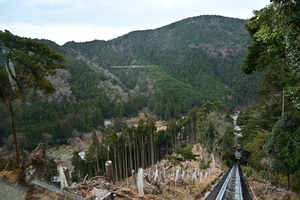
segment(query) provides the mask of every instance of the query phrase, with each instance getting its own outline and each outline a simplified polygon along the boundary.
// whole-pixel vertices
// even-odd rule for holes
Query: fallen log
[[[116,196],[121,197],[129,199],[135,198],[139,198],[139,195],[128,188],[118,188],[114,187],[110,189],[110,193],[111,191],[112,193],[118,195]]]

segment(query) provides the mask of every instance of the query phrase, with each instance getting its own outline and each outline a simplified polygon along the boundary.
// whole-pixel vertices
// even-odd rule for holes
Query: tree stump
[[[115,184],[113,183],[115,183],[113,170],[112,161],[108,160],[110,161],[106,161],[105,166],[106,170],[106,174],[107,182]]]

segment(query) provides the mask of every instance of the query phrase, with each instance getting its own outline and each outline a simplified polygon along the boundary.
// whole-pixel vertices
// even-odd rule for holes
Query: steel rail
[[[239,164],[235,163],[227,177],[221,189],[216,198],[216,200],[228,199],[237,200],[241,200],[243,199],[242,194],[241,184],[239,171],[238,169],[238,165]]]
[[[231,177],[233,172],[234,166],[233,166],[230,171],[228,175],[227,176],[227,177],[224,182],[221,189],[220,190],[216,198],[216,200],[222,200],[223,197],[226,191],[228,183],[229,183]]]
[[[250,195],[250,193],[242,170],[238,162],[236,162],[225,174],[210,193],[205,199],[206,200],[255,200],[256,198]]]

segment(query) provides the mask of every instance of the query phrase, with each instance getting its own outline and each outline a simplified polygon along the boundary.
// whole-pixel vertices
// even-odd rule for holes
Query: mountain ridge
[[[138,31],[133,31],[117,38],[107,41],[97,40],[86,42],[67,42],[62,47],[68,48],[73,50],[75,54],[81,55],[90,60],[97,63],[106,70],[109,66],[128,65],[141,65],[148,64],[163,67],[167,73],[182,81],[187,84],[191,84],[179,75],[174,73],[174,70],[181,71],[185,71],[185,75],[190,72],[180,69],[186,66],[186,60],[194,60],[199,56],[203,58],[202,60],[194,61],[202,65],[198,71],[208,72],[210,77],[217,75],[212,71],[219,70],[211,65],[211,59],[218,58],[217,65],[220,65],[226,59],[236,59],[236,57],[243,57],[247,51],[247,46],[251,41],[246,30],[244,28],[245,20],[234,18],[229,18],[221,16],[203,15],[184,19],[156,29]],[[241,58],[239,58],[239,65],[241,65]],[[225,24],[230,22],[230,26]],[[183,59],[173,59],[174,57]],[[232,88],[232,84],[228,86]]]
[[[155,65],[163,68],[167,73],[186,84],[196,87],[201,87],[198,85],[204,84],[196,81],[200,76],[204,79],[209,75],[213,82],[220,82],[225,85],[224,89],[233,87],[234,83],[224,80],[218,71],[225,61],[231,63],[227,60],[239,59],[239,65],[242,65],[241,58],[236,57],[243,57],[247,51],[247,46],[251,40],[247,32],[244,27],[246,20],[215,15],[202,15],[184,19],[156,29],[140,30],[133,31],[108,41],[100,40],[96,40],[78,43],[73,41],[66,43],[60,47],[73,51],[73,56],[80,56],[95,63],[105,69],[107,69],[112,66],[127,65]],[[200,65],[198,72],[194,72],[198,69],[188,70],[182,69],[191,64],[184,64],[188,60]],[[190,72],[198,74],[196,77],[192,77],[190,81],[184,79]],[[236,72],[241,76],[243,75],[237,67],[237,63],[234,63]],[[211,59],[218,60],[216,65],[212,64]],[[195,61],[196,57],[200,57],[203,59]],[[251,91],[251,95],[255,95],[255,91]],[[202,70],[203,76],[199,75]],[[175,69],[179,72],[174,73]],[[208,94],[202,88],[205,94]],[[213,101],[218,100],[215,97]]]
[[[138,112],[147,109],[158,119],[167,120],[174,118],[178,119],[187,114],[190,109],[201,106],[208,101],[214,102],[219,101],[231,110],[245,106],[255,101],[257,88],[262,78],[263,73],[258,72],[250,76],[245,75],[240,69],[243,60],[247,52],[247,46],[251,41],[250,37],[244,27],[246,20],[206,15],[186,19],[152,30],[134,31],[109,41],[97,40],[79,43],[72,41],[68,42],[61,46],[50,40],[40,40],[48,45],[52,49],[62,54],[67,59],[65,72],[59,72],[56,77],[51,78],[52,83],[57,87],[57,92],[48,96],[42,96],[33,91],[27,93],[25,104],[16,108],[16,112],[20,113],[16,117],[17,127],[20,132],[26,132],[33,144],[39,141],[38,137],[33,136],[39,132],[48,133],[61,142],[70,137],[74,129],[80,132],[88,132],[103,125],[103,118],[122,119],[126,117],[136,116]],[[8,117],[0,123],[1,136],[6,137],[10,134]],[[141,68],[117,68],[111,66],[129,66],[131,65],[153,66]],[[0,110],[6,113],[5,106],[0,104]],[[47,112],[40,113],[41,109]],[[118,131],[123,126],[119,126]]]

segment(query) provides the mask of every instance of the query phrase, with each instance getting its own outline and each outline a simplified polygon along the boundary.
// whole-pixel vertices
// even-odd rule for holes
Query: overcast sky
[[[243,19],[249,19],[253,16],[252,10],[258,10],[269,4],[269,0],[0,0],[0,30],[8,30],[14,34],[25,37],[44,39],[49,39],[61,45],[72,40],[78,42],[90,41],[95,39],[104,40],[112,39],[132,31],[136,30],[155,29],[186,18],[202,15],[218,15]]]

